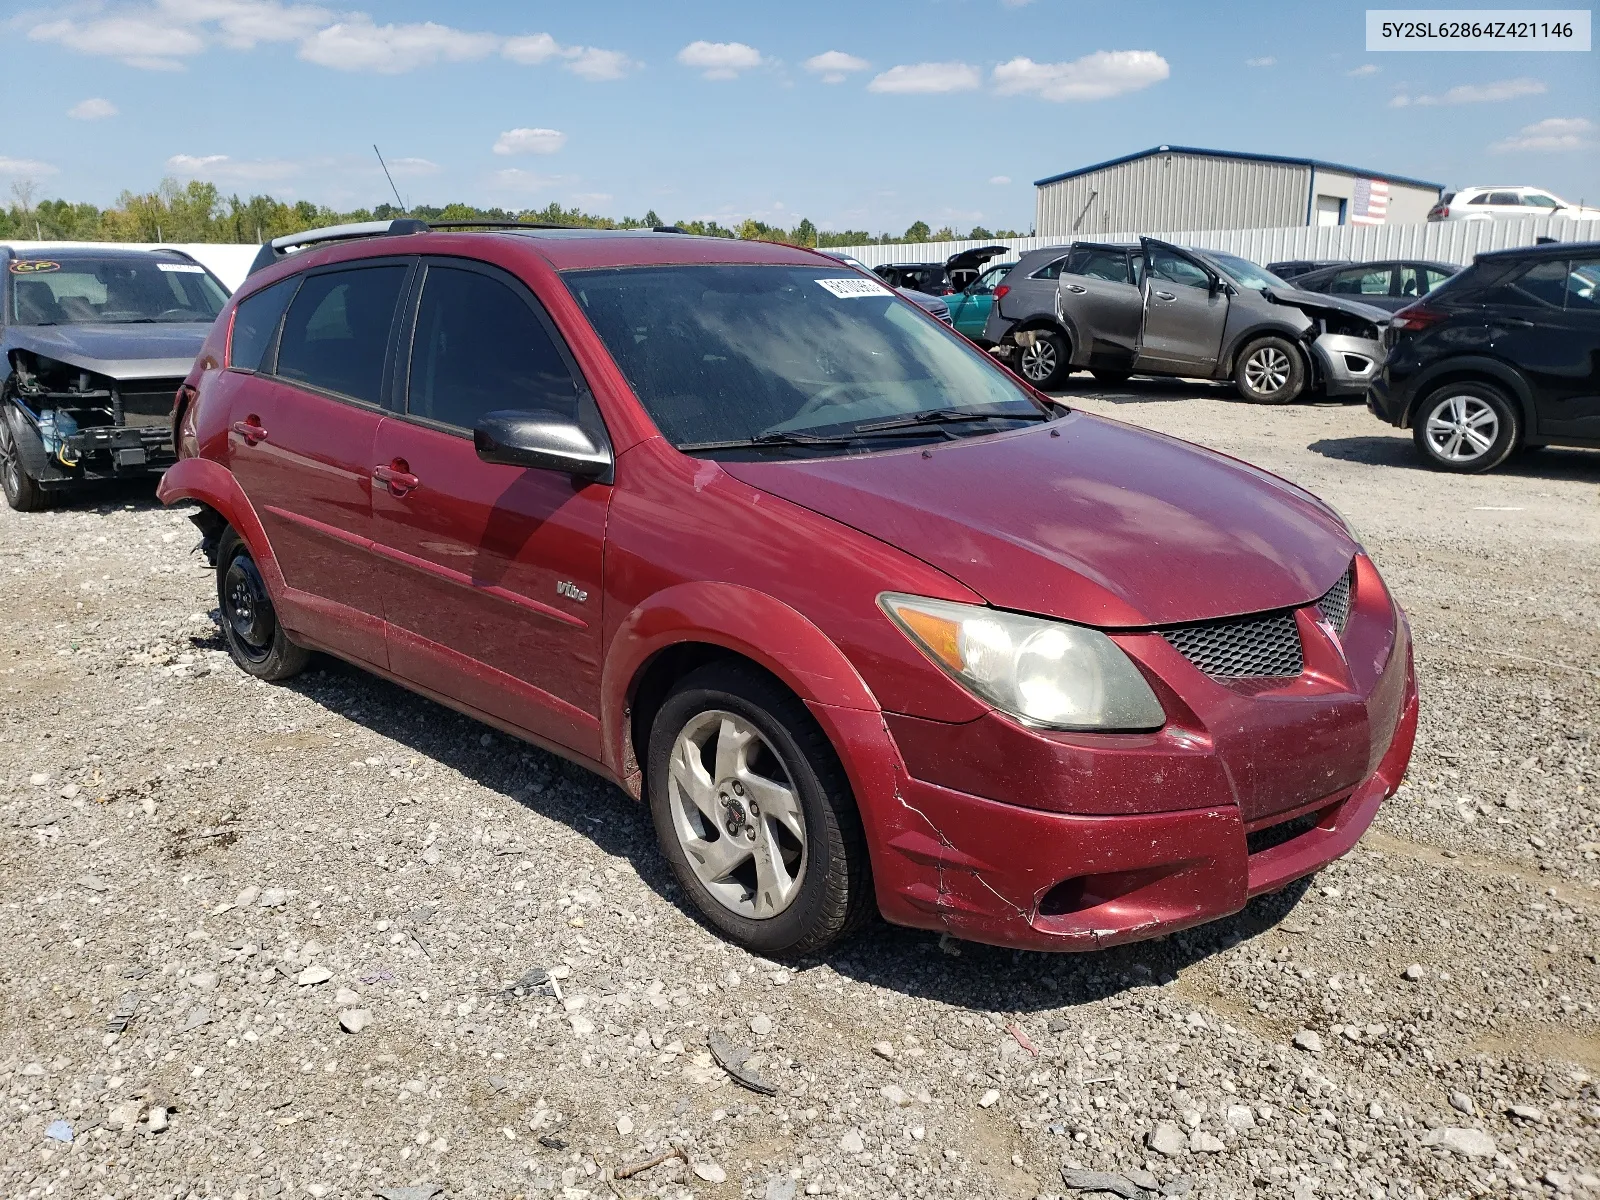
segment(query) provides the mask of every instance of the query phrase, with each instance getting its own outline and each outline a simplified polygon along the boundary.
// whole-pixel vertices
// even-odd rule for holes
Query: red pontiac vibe
[[[1201,448],[1068,409],[1031,390],[969,343],[870,277],[802,248],[643,231],[451,231],[403,221],[317,232],[267,250],[218,321],[179,395],[172,420],[180,459],[160,484],[164,502],[197,501],[232,658],[252,676],[281,680],[323,650],[584,765],[649,803],[663,852],[709,922],[761,954],[806,954],[849,934],[876,908],[890,921],[1004,946],[1081,951],[1163,934],[1228,914],[1347,852],[1403,778],[1418,709],[1407,619],[1337,512],[1288,482]]]

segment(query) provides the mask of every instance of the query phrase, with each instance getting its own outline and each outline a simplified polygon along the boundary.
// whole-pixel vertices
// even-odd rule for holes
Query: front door
[[[576,480],[565,473],[484,463],[474,451],[472,428],[488,411],[548,409],[574,419],[597,420],[592,401],[559,334],[531,292],[507,274],[466,259],[427,260],[410,345],[398,368],[407,375],[402,411],[381,422],[367,469],[373,476],[374,541],[382,560],[391,670],[431,691],[456,699],[549,741],[598,759],[603,539],[611,486]]]
[[[386,662],[381,589],[372,571],[371,454],[383,411],[379,407],[394,316],[411,265],[408,260],[385,260],[298,276],[241,302],[234,324],[232,361],[223,378],[229,390],[229,466],[259,518],[289,591],[281,616],[287,628],[328,649],[381,666]]]
[[[1218,362],[1228,310],[1228,296],[1217,278],[1195,261],[1169,245],[1145,241],[1145,277],[1143,283],[1144,318],[1136,365],[1139,369],[1174,374],[1211,375]]]

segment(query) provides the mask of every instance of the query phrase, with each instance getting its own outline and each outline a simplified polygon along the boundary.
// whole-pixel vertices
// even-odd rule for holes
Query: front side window
[[[259,369],[284,312],[300,281],[298,277],[290,277],[239,301],[235,309],[228,348],[227,365],[232,368],[253,372]]]
[[[564,272],[564,280],[633,390],[664,436],[678,446],[789,435],[850,438],[872,424],[945,409],[974,414],[976,423],[946,426],[955,435],[1003,430],[1009,421],[1039,420],[1045,412],[1009,374],[964,339],[931,320],[896,294],[858,276],[817,266],[743,265],[675,265]],[[817,447],[817,452],[872,450],[894,442],[868,441]]]
[[[485,414],[499,410],[548,410],[573,420],[577,419],[577,392],[572,375],[545,326],[526,299],[502,281],[478,271],[430,265],[424,284],[412,349],[407,411],[412,415],[471,430]]]
[[[1541,193],[1532,192],[1523,194],[1523,204],[1531,207],[1550,210],[1562,207],[1561,202],[1549,195]]]
[[[169,261],[152,254],[127,253],[99,258],[78,256],[13,258],[8,265],[12,292],[9,321],[21,325],[209,323],[220,313],[229,298],[226,290],[198,263]]]
[[[371,404],[379,404],[386,350],[398,298],[409,268],[397,264],[323,272],[305,278],[286,314],[276,366],[277,376]]]

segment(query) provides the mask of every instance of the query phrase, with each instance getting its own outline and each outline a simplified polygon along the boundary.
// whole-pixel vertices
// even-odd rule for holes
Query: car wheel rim
[[[1021,359],[1022,370],[1025,377],[1036,383],[1048,378],[1056,370],[1056,352],[1052,343],[1041,339],[1024,348]]]
[[[674,743],[669,763],[669,810],[674,833],[692,871],[716,901],[728,911],[750,919],[771,919],[789,908],[799,893],[807,862],[804,814],[790,773],[769,742],[745,718],[719,709],[696,714],[682,729]]]
[[[1278,348],[1269,346],[1259,348],[1250,355],[1246,362],[1245,373],[1247,383],[1252,390],[1262,394],[1272,394],[1284,388],[1288,383],[1291,372],[1291,363],[1287,354]]]
[[[1486,455],[1499,438],[1500,420],[1493,407],[1481,398],[1473,395],[1459,395],[1450,397],[1435,407],[1426,422],[1425,436],[1433,452],[1442,460],[1454,463],[1472,462]]]
[[[233,559],[224,577],[222,592],[223,615],[242,652],[253,661],[261,661],[270,653],[275,633],[275,616],[258,572],[250,559],[243,554]]]
[[[9,429],[4,427],[4,416],[0,414],[0,485],[9,497],[16,497],[20,491],[19,464],[14,442]]]

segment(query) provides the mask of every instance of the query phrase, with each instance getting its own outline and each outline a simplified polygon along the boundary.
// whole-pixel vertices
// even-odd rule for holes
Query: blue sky
[[[1492,182],[1539,183],[1574,201],[1600,202],[1600,61],[1591,53],[1366,53],[1362,4],[1338,2],[1091,3],[1086,0],[910,0],[896,4],[697,2],[558,5],[418,0],[356,7],[286,0],[69,0],[48,8],[16,9],[3,23],[15,65],[24,46],[27,71],[8,70],[0,87],[0,189],[28,177],[41,194],[110,203],[122,189],[149,190],[165,175],[214,179],[222,188],[355,207],[388,198],[369,147],[380,144],[408,201],[542,206],[552,200],[618,216],[654,208],[664,219],[753,217],[786,226],[806,215],[822,227],[902,231],[911,221],[1028,229],[1033,219],[1033,179],[1162,143],[1317,157],[1456,186]]]

